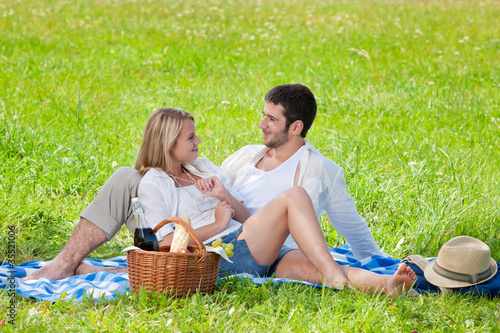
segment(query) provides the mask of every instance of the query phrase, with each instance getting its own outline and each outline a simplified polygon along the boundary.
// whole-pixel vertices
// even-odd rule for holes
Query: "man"
[[[319,153],[305,138],[315,118],[317,107],[314,95],[307,87],[297,84],[287,84],[274,87],[266,94],[262,120],[259,126],[263,133],[264,145],[252,145],[243,147],[225,160],[221,166],[229,175],[233,187],[243,198],[246,205],[252,214],[281,192],[293,186],[303,187],[311,197],[318,219],[325,211],[336,231],[346,238],[356,258],[360,259],[373,255],[382,255],[365,221],[358,215],[353,199],[347,192],[343,174],[343,169]],[[294,270],[303,270],[305,267],[287,267],[288,263],[287,259],[293,256],[300,256],[304,259],[303,264],[308,265],[307,259],[298,251],[291,251],[286,254],[277,266],[270,271],[276,270],[276,276],[294,278]],[[298,248],[290,236],[285,245]]]
[[[377,254],[383,254],[378,248],[365,220],[360,217],[356,210],[352,197],[347,193],[342,168],[323,156],[309,144],[305,137],[315,118],[317,107],[314,95],[307,87],[297,84],[288,84],[275,87],[266,94],[264,116],[258,127],[263,131],[264,146],[245,146],[224,161],[222,167],[229,175],[233,186],[242,196],[252,214],[271,199],[285,190],[294,186],[301,186],[307,191],[312,200],[318,217],[326,212],[334,228],[345,237],[357,259]],[[133,231],[133,217],[130,205],[131,198],[136,196],[140,178],[136,170],[131,168],[120,168],[110,177],[94,200],[82,213],[80,222],[66,245],[58,256],[50,263],[28,278],[35,279],[42,277],[54,279],[91,272],[93,268],[80,262],[96,248],[112,238],[124,224]],[[277,266],[270,268],[279,277],[295,278],[295,272],[311,269],[309,261],[298,251],[290,251],[285,255]],[[290,236],[286,245],[296,247]],[[297,257],[303,259],[297,266]]]

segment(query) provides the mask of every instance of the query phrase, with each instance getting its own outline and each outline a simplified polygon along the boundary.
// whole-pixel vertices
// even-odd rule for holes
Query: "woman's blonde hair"
[[[158,108],[149,118],[145,128],[143,140],[136,158],[135,167],[142,176],[151,168],[156,168],[168,173],[172,173],[172,162],[170,156],[170,150],[175,145],[176,141],[180,134],[184,119],[190,119],[194,122],[194,117],[184,110],[176,108]]]

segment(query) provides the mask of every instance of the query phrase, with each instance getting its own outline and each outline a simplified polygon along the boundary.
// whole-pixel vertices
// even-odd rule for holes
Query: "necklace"
[[[197,182],[194,178],[190,173],[186,172],[183,170],[188,176],[189,179],[186,179],[178,177],[172,174],[167,174],[176,181],[176,185],[177,184],[177,180],[180,180],[188,182],[195,184]]]
[[[177,187],[181,188],[183,191],[187,193],[189,197],[193,200],[201,216],[203,215],[203,213],[198,204],[199,201],[200,203],[204,200],[206,200],[210,208],[209,212],[211,213],[207,216],[201,219],[205,221],[206,221],[211,219],[212,217],[213,210],[211,202],[209,196],[207,195],[202,191],[198,189],[197,190],[201,193],[201,197],[198,197],[195,195],[190,191],[184,188],[184,186],[177,180],[179,179],[190,182],[194,184],[196,183],[196,181],[193,176],[189,173],[189,171],[183,169],[184,173],[188,175],[189,180],[183,179],[185,178],[180,178],[170,174],[169,175],[174,181]]]

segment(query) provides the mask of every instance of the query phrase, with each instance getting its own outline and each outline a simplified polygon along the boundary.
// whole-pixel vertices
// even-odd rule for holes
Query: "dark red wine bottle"
[[[159,251],[159,245],[155,234],[147,222],[144,215],[144,211],[142,207],[141,203],[138,198],[132,198],[132,205],[134,216],[135,216],[136,224],[134,235],[134,245],[146,251]]]
[[[134,234],[134,245],[144,250],[149,251],[159,251],[158,247],[158,243],[156,237],[151,228],[136,228]]]

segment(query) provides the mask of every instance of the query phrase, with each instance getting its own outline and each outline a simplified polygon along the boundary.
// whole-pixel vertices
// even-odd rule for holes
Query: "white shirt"
[[[264,171],[257,168],[255,166],[258,162],[252,165],[250,169],[238,190],[238,192],[244,199],[244,203],[252,215],[279,194],[294,186],[293,185],[296,171],[300,158],[303,147],[303,145],[296,153],[272,171]]]
[[[179,214],[179,195],[174,182],[171,177],[161,170],[151,169],[142,177],[138,190],[138,196],[143,206],[148,224],[153,228],[160,222],[166,218],[173,217],[181,217]],[[185,167],[192,173],[202,178],[206,178],[212,176],[217,176],[226,188],[236,199],[241,201],[240,195],[232,189],[226,173],[210,161],[204,158],[198,158],[193,162],[185,164]],[[167,224],[156,233],[158,239],[161,240],[169,233],[173,232],[173,228],[171,224]]]
[[[318,219],[325,211],[332,225],[338,233],[345,237],[357,259],[361,259],[373,255],[386,255],[380,251],[366,222],[357,212],[353,198],[348,194],[343,174],[343,169],[323,155],[306,141],[300,159],[298,185],[306,190],[312,200]],[[235,191],[238,191],[250,169],[270,149],[262,145],[248,145],[237,151],[223,162],[221,168],[228,173],[230,183]]]

